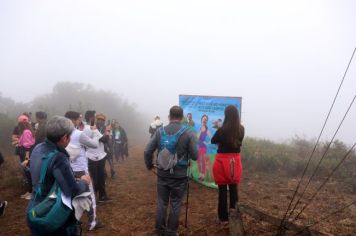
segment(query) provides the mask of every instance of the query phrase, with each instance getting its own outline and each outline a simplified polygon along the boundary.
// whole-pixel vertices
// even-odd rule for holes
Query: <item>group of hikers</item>
[[[12,143],[15,147],[15,153],[19,158],[19,162],[24,176],[27,192],[20,197],[30,200],[29,209],[45,200],[54,183],[57,182],[64,196],[73,197],[84,190],[90,194],[87,196],[90,201],[90,206],[88,210],[88,230],[94,230],[104,226],[101,222],[97,220],[96,211],[96,202],[109,202],[111,201],[106,192],[105,186],[108,176],[104,165],[107,161],[109,165],[111,177],[115,178],[116,174],[114,164],[129,157],[128,148],[128,141],[126,132],[116,119],[106,122],[106,116],[93,110],[85,111],[84,122],[81,113],[74,111],[68,111],[62,116],[55,116],[47,121],[47,114],[44,112],[36,112],[36,122],[32,122],[30,113],[25,112],[19,116],[12,135]],[[31,222],[28,221],[32,235],[47,235],[41,230],[31,226]],[[43,166],[44,159],[51,153],[55,153],[46,167]],[[50,235],[67,235],[69,231],[60,227],[59,231],[55,234]],[[46,170],[45,177],[41,182],[40,173],[44,167]],[[88,188],[79,188],[81,180],[84,180]],[[0,204],[5,209],[8,202],[5,201]]]
[[[36,113],[37,123],[32,125],[30,118],[26,113],[18,117],[18,125],[13,134],[13,143],[16,147],[28,184],[29,194],[24,195],[30,200],[26,212],[26,219],[32,235],[81,235],[81,227],[79,221],[84,211],[88,213],[88,230],[93,230],[104,226],[96,217],[96,202],[107,202],[111,201],[104,187],[108,176],[105,169],[105,162],[109,163],[111,177],[115,177],[114,160],[124,159],[128,157],[127,137],[124,129],[115,120],[108,125],[104,114],[90,110],[85,113],[83,122],[80,113],[73,111],[66,112],[64,116],[54,116],[47,121],[47,117],[44,112]],[[183,110],[180,106],[172,106],[169,111],[169,124],[164,127],[158,115],[148,129],[151,137],[144,151],[144,162],[148,170],[153,171],[157,177],[157,196],[156,223],[155,228],[158,235],[178,235],[179,218],[182,201],[187,189],[189,178],[187,174],[191,160],[198,161],[201,153],[199,142],[202,133],[207,133],[207,129],[201,128],[198,134],[191,128],[195,125],[190,112],[184,119]],[[244,136],[244,128],[240,123],[239,112],[235,106],[230,105],[225,108],[225,118],[211,139],[211,143],[217,145],[217,153],[213,168],[214,180],[219,190],[217,223],[224,225],[229,223],[228,209],[235,208],[238,201],[238,186],[242,171],[240,156],[240,150]],[[53,194],[59,199],[59,204],[53,204]],[[228,195],[229,190],[230,202],[228,207]],[[169,204],[169,216],[166,216]],[[208,119],[203,116],[202,120]]]

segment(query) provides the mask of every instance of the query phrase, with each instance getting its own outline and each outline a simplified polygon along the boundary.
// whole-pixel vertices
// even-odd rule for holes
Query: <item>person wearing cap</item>
[[[28,113],[24,113],[18,117],[17,122],[18,122],[16,126],[15,126],[13,130],[11,139],[12,145],[14,145],[16,148],[19,141],[19,138],[20,136],[18,123],[23,122],[28,122],[29,124],[29,118],[26,114]],[[17,155],[16,152],[15,154]]]
[[[29,169],[30,164],[29,161],[31,152],[35,142],[34,132],[27,116],[21,114],[18,118],[18,142],[16,146],[16,154],[19,156],[22,167],[24,172],[25,177],[25,181],[27,188],[27,192],[24,194],[20,196],[25,199],[29,200],[31,196],[32,188],[32,183],[30,174]]]
[[[150,124],[149,131],[150,135],[151,133],[151,137],[153,136],[156,131],[157,130],[164,125],[163,124],[161,121],[159,116],[157,115],[154,119],[154,121]]]
[[[85,116],[86,124],[83,131],[86,135],[92,138],[95,137],[99,139],[99,144],[97,148],[88,148],[86,151],[86,155],[88,158],[88,164],[89,172],[93,180],[94,189],[97,194],[98,192],[98,202],[107,202],[112,200],[107,196],[105,185],[105,165],[107,153],[105,151],[105,146],[109,141],[109,135],[106,131],[105,121],[106,117],[103,113],[98,114],[94,111],[86,111]]]

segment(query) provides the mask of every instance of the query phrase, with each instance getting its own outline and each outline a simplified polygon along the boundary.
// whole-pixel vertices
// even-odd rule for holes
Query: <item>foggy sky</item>
[[[242,96],[242,120],[248,136],[272,139],[278,141],[289,139],[296,134],[310,139],[318,135],[352,53],[356,45],[356,1],[328,0],[312,1],[308,0],[292,1],[194,1],[87,1],[31,1],[1,0],[0,5],[0,93],[17,101],[28,102],[36,96],[49,92],[58,81],[68,81],[88,83],[99,89],[112,90],[137,105],[138,109],[152,117],[157,114],[165,118],[171,105],[178,104],[178,94]],[[332,134],[356,92],[356,59],[354,57],[323,139],[331,138]],[[337,138],[348,143],[356,142],[355,110],[354,106]]]

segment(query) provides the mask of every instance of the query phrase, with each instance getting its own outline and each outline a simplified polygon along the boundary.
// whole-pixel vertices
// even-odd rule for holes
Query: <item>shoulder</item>
[[[64,153],[57,150],[53,150],[50,152],[54,152],[53,156],[52,161],[53,168],[56,168],[60,166],[66,166],[67,164],[68,168],[70,168],[70,164],[68,158],[68,156]],[[48,154],[50,154],[49,152]]]
[[[245,130],[245,129],[243,125],[240,125],[240,129],[243,133]]]
[[[223,131],[222,127],[221,127],[217,129],[214,135],[214,136],[218,136],[223,133]]]

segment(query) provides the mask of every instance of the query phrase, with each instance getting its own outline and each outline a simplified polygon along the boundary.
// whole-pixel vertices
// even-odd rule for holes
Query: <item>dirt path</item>
[[[123,162],[115,164],[118,176],[114,179],[108,179],[107,187],[109,196],[114,200],[112,202],[98,205],[98,218],[105,224],[104,228],[90,233],[84,228],[84,235],[154,235],[154,231],[156,200],[156,177],[149,171],[145,169],[142,155],[144,150],[142,146],[130,147],[130,158]],[[296,185],[297,181],[292,179],[286,179],[249,173],[245,172],[240,189],[240,201],[274,216],[282,216],[290,198],[291,192]],[[184,229],[185,215],[185,205],[181,208],[180,231],[182,235],[228,235],[228,227],[215,225],[217,201],[217,191],[202,186],[194,182],[190,182],[188,229]],[[5,217],[0,218],[0,235],[29,235],[24,216],[27,201],[18,197],[22,194],[15,177],[5,185],[0,185],[0,196],[8,201],[9,205]],[[303,215],[303,219],[317,219],[325,213],[337,208],[355,199],[355,195],[348,194],[340,192],[334,182],[327,186],[325,191],[316,200],[312,207]],[[338,235],[356,235],[356,208],[350,208],[318,226],[317,229],[327,233]],[[275,235],[277,228],[264,222],[259,222],[245,215],[243,219],[245,229],[249,235]],[[84,227],[87,220],[86,215],[82,217]]]

